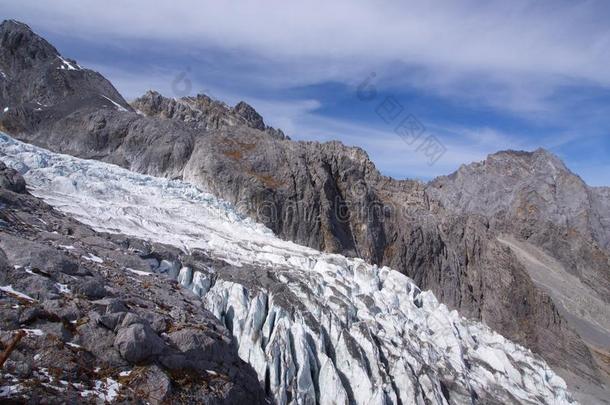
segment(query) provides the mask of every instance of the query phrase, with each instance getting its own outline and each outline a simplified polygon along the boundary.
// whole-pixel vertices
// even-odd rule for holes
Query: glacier
[[[110,164],[55,153],[18,141],[0,132],[0,160],[24,174],[30,192],[56,208],[99,231],[123,234],[178,247],[186,253],[198,250],[232,265],[232,273],[218,268],[194,269],[169,261],[153,264],[151,270],[168,274],[200,297],[206,307],[231,330],[240,357],[254,368],[268,395],[278,404],[458,404],[487,403],[564,404],[575,403],[564,382],[540,357],[494,332],[483,324],[465,319],[438,302],[432,293],[420,290],[409,278],[391,269],[368,264],[360,259],[324,253],[277,238],[270,230],[238,213],[231,205],[185,182],[141,175]]]

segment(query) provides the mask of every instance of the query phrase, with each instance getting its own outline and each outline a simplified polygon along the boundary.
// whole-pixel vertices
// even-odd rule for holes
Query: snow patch
[[[101,258],[93,254],[90,253],[86,256],[82,256],[82,258],[88,261],[94,262],[100,264],[104,262]]]
[[[82,349],[82,346],[71,342],[66,342],[67,345],[73,347],[73,348]]]
[[[44,336],[45,334],[45,332],[39,329],[21,329],[24,331],[30,336]]]
[[[69,285],[59,283],[55,283],[55,286],[59,292],[59,293],[64,294],[70,294],[71,292],[71,291],[68,286]]]
[[[90,390],[84,390],[80,392],[81,397],[88,397],[93,396],[107,403],[110,403],[115,400],[118,396],[121,386],[122,385],[112,378],[107,378],[104,380],[99,380],[95,382],[95,387]]]
[[[62,65],[57,69],[63,70],[67,70],[76,71],[81,70],[81,68],[77,63],[75,67],[71,62],[70,62],[62,57],[63,56],[58,55],[57,57],[62,61]]]
[[[36,301],[35,299],[25,294],[20,292],[13,289],[11,285],[6,285],[8,286],[0,286],[0,291],[2,291],[6,293],[17,297],[31,301]]]
[[[109,101],[116,107],[118,111],[126,112],[129,111],[118,103],[111,99],[103,95],[100,95],[104,98]]]
[[[142,276],[148,276],[153,275],[153,273],[137,270],[131,268],[127,268],[125,269],[135,274]]]
[[[14,384],[16,385],[1,386],[0,389],[0,398],[9,398],[21,392],[23,388],[20,384]]]

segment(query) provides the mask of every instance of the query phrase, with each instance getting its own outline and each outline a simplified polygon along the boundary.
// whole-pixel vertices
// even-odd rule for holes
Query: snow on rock
[[[71,292],[67,284],[57,283],[55,283],[55,286],[59,293],[60,292],[62,294],[70,294]]]
[[[252,365],[265,389],[279,404],[364,404],[533,403],[560,404],[573,403],[565,384],[538,356],[498,335],[482,324],[466,320],[437,301],[431,292],[423,292],[407,277],[386,267],[378,268],[358,259],[323,253],[279,239],[268,229],[240,215],[228,204],[185,183],[141,175],[105,163],[77,159],[24,144],[0,133],[0,157],[6,164],[22,170],[33,194],[42,198],[48,203],[101,231],[122,233],[176,246],[189,251],[196,248],[236,266],[230,270],[215,269],[195,270],[169,262],[160,262],[158,269],[201,297],[206,307],[232,332],[240,357]]]
[[[16,297],[30,301],[35,301],[35,299],[21,292],[14,290],[11,285],[6,285],[8,286],[0,286],[0,291],[2,291],[8,294],[12,295]]]
[[[130,268],[126,268],[126,270],[138,275],[143,276],[148,276],[154,274],[152,273],[139,270],[132,269]]]
[[[103,259],[90,253],[86,256],[82,256],[82,258],[88,261],[94,262],[99,264],[103,263]]]
[[[74,71],[81,70],[81,68],[78,64],[74,64],[67,60],[62,57],[63,56],[58,55],[57,57],[61,60],[62,64],[61,65],[58,69],[63,70],[70,70]]]
[[[102,95],[103,98],[109,101],[115,106],[118,111],[122,111],[125,112],[128,110],[122,106],[118,103],[106,96]]]
[[[44,336],[45,334],[45,332],[39,329],[21,329],[24,331],[29,335],[32,336]]]

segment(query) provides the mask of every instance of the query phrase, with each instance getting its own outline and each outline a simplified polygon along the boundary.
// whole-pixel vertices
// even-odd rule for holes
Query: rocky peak
[[[45,40],[33,32],[30,27],[23,23],[12,20],[4,20],[0,26],[0,62],[7,70],[20,69],[25,69],[31,67],[37,63],[57,57],[59,53],[54,47]]]
[[[241,101],[233,107],[233,112],[247,121],[250,127],[261,130],[265,130],[266,126],[262,117],[253,107],[243,101]]]
[[[533,151],[520,151],[510,150],[498,152],[487,157],[484,163],[488,166],[494,166],[498,169],[502,170],[508,167],[512,170],[518,169],[524,173],[527,172],[534,173],[538,176],[551,175],[556,176],[562,174],[572,174],[569,170],[558,156],[543,148],[539,148]]]
[[[45,127],[74,112],[75,108],[94,110],[102,108],[124,112],[130,111],[131,108],[116,89],[99,73],[81,67],[74,60],[62,57],[58,50],[24,24],[13,20],[6,20],[0,26],[0,107],[4,113],[0,115],[0,126],[6,131],[16,134],[34,130],[40,127]]]
[[[492,217],[499,214],[506,219],[548,222],[577,231],[586,237],[594,239],[602,246],[607,246],[610,239],[610,226],[602,221],[605,216],[601,209],[602,205],[595,202],[593,197],[596,193],[579,177],[568,169],[559,157],[544,149],[538,149],[530,152],[522,151],[503,151],[490,155],[482,162],[462,166],[454,173],[448,176],[441,176],[430,183],[427,191],[430,196],[450,211],[462,213],[472,213]]]
[[[215,130],[223,128],[241,126],[260,130],[277,139],[286,139],[285,135],[281,130],[266,126],[262,117],[254,108],[243,101],[238,103],[235,107],[231,108],[221,101],[215,100],[204,94],[184,97],[178,99],[165,97],[159,93],[151,90],[131,103],[132,107],[146,116],[177,120],[187,123],[198,129],[207,130]]]

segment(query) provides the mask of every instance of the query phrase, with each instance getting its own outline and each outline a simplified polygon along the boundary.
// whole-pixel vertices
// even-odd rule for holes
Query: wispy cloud
[[[192,93],[203,92],[233,104],[243,98],[257,108],[269,122],[299,139],[340,140],[365,148],[385,173],[426,178],[451,171],[462,163],[481,159],[488,153],[505,148],[528,149],[543,146],[554,149],[577,164],[591,153],[583,147],[590,140],[598,156],[608,150],[608,139],[610,88],[610,5],[603,0],[481,2],[476,0],[428,2],[389,0],[373,2],[354,0],[291,2],[272,0],[266,2],[193,0],[170,3],[110,0],[102,3],[90,0],[61,0],[45,4],[31,0],[14,1],[0,0],[4,15],[22,20],[48,35],[78,43],[86,57],[81,63],[100,70],[130,99],[151,88],[173,97],[172,79],[188,68]],[[453,123],[439,118],[440,112],[422,117],[429,132],[445,142],[448,152],[432,169],[426,164],[425,157],[413,155],[391,129],[374,122],[354,123],[347,117],[333,117],[319,112],[333,103],[358,103],[354,100],[328,100],[331,94],[300,94],[294,90],[333,82],[353,87],[373,70],[377,73],[377,87],[390,93],[405,94],[409,92],[426,95],[411,101],[416,104],[428,96],[442,100],[428,108],[469,109],[478,113],[476,121]],[[485,117],[496,114],[510,115],[529,124],[503,125]],[[123,58],[138,59],[140,67],[120,63]],[[118,60],[107,60],[110,51]]]
[[[265,2],[232,1],[226,2],[193,0],[176,3],[152,3],[142,0],[123,2],[111,0],[103,3],[91,1],[61,0],[46,7],[35,1],[25,0],[20,2],[2,1],[4,14],[25,18],[43,28],[56,31],[70,30],[70,34],[98,40],[121,38],[172,42],[178,46],[186,44],[238,50],[258,55],[269,60],[301,60],[337,63],[357,60],[381,65],[394,61],[458,73],[497,73],[506,75],[545,74],[590,80],[606,85],[610,84],[610,52],[610,27],[607,23],[607,3],[600,1],[529,2],[524,0],[482,3],[478,1],[446,2],[431,4],[412,1],[390,1],[370,2],[355,0],[292,2],[273,0]],[[320,69],[319,74],[333,76],[333,69]]]

